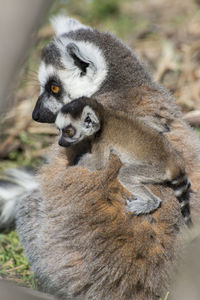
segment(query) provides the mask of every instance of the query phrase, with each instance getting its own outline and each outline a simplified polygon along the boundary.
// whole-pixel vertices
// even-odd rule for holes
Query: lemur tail
[[[190,190],[191,184],[187,176],[185,175],[184,175],[175,180],[172,181],[172,183],[174,190],[175,195],[177,198],[180,204],[181,212],[183,216],[185,223],[189,226],[193,225],[192,224],[191,216],[190,215],[190,204],[189,200],[190,196]]]
[[[2,175],[0,175],[0,231],[6,228],[10,228],[15,222],[15,211],[17,202],[26,194],[38,188],[38,184],[35,178],[35,175],[31,171],[24,169],[9,169]],[[191,184],[186,175],[173,181],[172,183],[175,194],[180,204],[182,214],[186,224],[191,227],[192,223],[190,213],[190,202],[189,204],[190,188]],[[113,156],[109,165],[109,173],[107,169],[107,176],[103,176],[103,181],[111,179],[110,177],[116,177],[121,165],[119,158],[118,160]]]
[[[25,194],[37,189],[38,185],[34,176],[33,172],[29,171],[25,169],[7,169],[3,175],[0,175],[0,231],[6,228],[6,229],[12,227],[15,222],[15,211],[16,205],[20,198],[24,196]]]

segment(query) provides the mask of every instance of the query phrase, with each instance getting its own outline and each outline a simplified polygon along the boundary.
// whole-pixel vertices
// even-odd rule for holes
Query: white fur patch
[[[57,127],[57,128],[62,129],[68,126],[69,124],[70,126],[71,120],[71,119],[69,115],[66,115],[61,112],[59,112],[56,119],[55,123]]]
[[[44,107],[45,107],[53,113],[56,113],[62,108],[63,104],[55,99],[52,95],[52,97],[45,99],[45,101],[43,103]]]
[[[5,202],[3,206],[3,208],[0,215],[0,228],[4,227],[8,227],[14,222],[15,216],[15,209],[17,204],[18,198],[11,198]]]
[[[59,16],[55,16],[50,19],[51,24],[56,34],[56,36],[59,36],[63,34],[83,28],[88,29],[90,29],[91,28],[87,26],[82,24],[78,21],[75,19],[67,17],[64,15],[57,15]]]
[[[62,37],[56,46],[60,49],[63,64],[66,68],[66,70],[58,70],[58,74],[61,80],[65,83],[65,87],[69,94],[72,99],[74,99],[83,96],[87,96],[89,97],[95,93],[100,87],[100,86],[106,77],[108,71],[106,63],[104,56],[102,52],[98,47],[91,43],[82,41],[77,41],[69,40],[68,38]],[[81,76],[81,71],[78,67],[74,65],[72,58],[66,54],[66,47],[68,43],[75,43],[77,47],[78,47],[82,57],[86,59],[87,61],[91,62],[88,67],[86,75]]]
[[[55,67],[49,64],[47,65],[42,61],[39,68],[38,75],[38,79],[40,83],[42,89],[43,87],[44,89],[45,84],[46,84],[49,77],[53,76],[56,72],[56,71]]]
[[[54,75],[58,76],[63,84],[66,95],[63,100],[64,104],[68,103],[73,100],[82,96],[86,96],[89,97],[95,93],[99,89],[101,84],[106,77],[108,71],[105,60],[103,54],[100,49],[96,46],[88,42],[79,41],[77,42],[64,37],[56,40],[56,45],[59,49],[62,57],[62,62],[66,69],[56,69],[56,67],[51,65],[47,65],[42,61],[39,68],[38,78],[40,82],[41,88],[41,94],[44,90],[44,87],[49,78]],[[75,43],[77,47],[78,47],[82,57],[86,57],[87,61],[91,62],[87,69],[86,75],[81,76],[81,70],[75,65],[73,60],[69,54],[67,53],[66,48],[69,43]],[[50,110],[49,105],[45,105],[49,108]],[[56,106],[53,103],[52,106]]]

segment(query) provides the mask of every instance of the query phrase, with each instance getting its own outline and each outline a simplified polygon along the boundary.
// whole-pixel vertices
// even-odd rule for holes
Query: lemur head
[[[56,127],[60,130],[59,143],[60,146],[67,147],[78,143],[84,140],[92,139],[95,135],[101,128],[103,119],[103,109],[102,105],[98,103],[93,99],[85,97],[80,98],[76,99],[69,103],[64,105],[61,109],[57,116],[56,121]]]
[[[32,117],[35,121],[49,123],[55,122],[56,116],[61,107],[66,104],[79,97],[96,95],[108,92],[123,90],[127,88],[132,88],[146,83],[150,83],[151,79],[147,72],[131,50],[114,37],[108,33],[101,33],[95,29],[86,26],[73,19],[62,16],[58,16],[52,20],[52,24],[56,33],[55,38],[42,50],[42,60],[39,69],[39,74],[38,76],[41,87],[40,95],[35,106]]]

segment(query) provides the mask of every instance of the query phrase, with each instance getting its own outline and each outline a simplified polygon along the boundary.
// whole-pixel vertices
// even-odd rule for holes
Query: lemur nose
[[[40,115],[38,110],[34,109],[33,113],[32,114],[32,119],[36,121],[38,121],[40,119]]]
[[[38,121],[40,119],[40,115],[39,111],[41,107],[41,97],[42,99],[41,95],[40,95],[37,101],[34,109],[32,113],[32,116],[33,120]]]
[[[63,137],[61,137],[58,142],[59,145],[63,147],[67,147],[71,146],[71,143],[67,142]]]

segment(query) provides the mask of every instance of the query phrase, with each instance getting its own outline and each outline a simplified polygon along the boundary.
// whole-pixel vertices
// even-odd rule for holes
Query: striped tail
[[[189,200],[190,196],[190,192],[191,184],[187,176],[185,175],[183,176],[181,176],[177,179],[172,181],[172,185],[174,190],[175,195],[177,198],[180,204],[181,212],[183,216],[185,222],[188,226],[188,227],[192,226],[192,222],[190,212],[190,202]]]
[[[30,192],[38,188],[38,184],[35,179],[34,173],[25,169],[7,169],[4,174],[0,174],[0,231],[9,228],[13,226],[15,222],[15,213],[16,205],[20,198],[24,196],[25,194]]]

